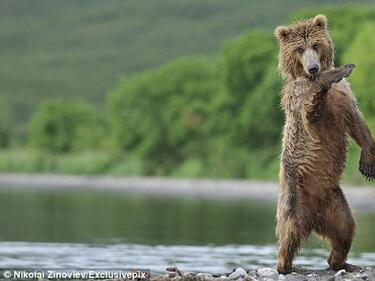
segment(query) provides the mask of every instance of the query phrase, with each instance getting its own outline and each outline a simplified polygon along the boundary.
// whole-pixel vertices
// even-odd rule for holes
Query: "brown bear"
[[[359,171],[369,179],[375,178],[375,144],[367,125],[358,108],[348,83],[344,78],[350,75],[355,66],[349,65],[334,69],[334,48],[327,27],[327,18],[322,14],[313,18],[297,22],[290,26],[280,26],[274,31],[280,47],[279,56],[279,70],[284,80],[284,84],[281,95],[281,104],[285,115],[280,166],[280,187],[277,211],[277,222],[276,233],[279,239],[279,247],[277,271],[284,274],[292,271],[292,261],[301,244],[313,231],[330,242],[331,252],[327,261],[331,268],[335,270],[344,269],[352,271],[358,268],[345,262],[350,249],[355,230],[355,223],[350,209],[340,186],[340,180],[345,166],[348,138],[349,134],[362,149],[359,165]]]

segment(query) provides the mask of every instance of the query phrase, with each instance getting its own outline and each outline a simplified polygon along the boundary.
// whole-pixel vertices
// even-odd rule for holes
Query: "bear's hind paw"
[[[353,272],[362,270],[362,267],[354,265],[349,263],[345,263],[344,268],[347,272]]]

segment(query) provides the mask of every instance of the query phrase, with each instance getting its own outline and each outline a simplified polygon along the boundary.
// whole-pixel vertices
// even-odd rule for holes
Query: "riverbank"
[[[167,268],[167,273],[151,279],[153,281],[246,281],[267,280],[269,281],[274,280],[297,281],[303,280],[312,281],[328,280],[337,281],[345,280],[347,281],[354,280],[352,281],[363,280],[375,280],[375,270],[372,268],[367,268],[351,273],[341,270],[337,272],[328,269],[326,270],[310,270],[296,269],[291,274],[285,275],[278,274],[275,269],[267,268],[262,268],[255,270],[245,270],[239,267],[230,273],[221,274],[191,273],[185,273],[174,267]]]
[[[272,182],[249,180],[224,180],[202,179],[180,179],[157,177],[123,177],[101,176],[81,176],[42,174],[10,174],[2,173],[0,176],[0,188],[23,188],[46,189],[58,189],[63,188],[69,190],[81,189],[86,190],[109,191],[156,196],[189,197],[210,198],[235,200],[244,199],[251,199],[269,202],[276,202],[278,191],[278,182]],[[357,210],[375,210],[375,188],[371,187],[360,187],[343,185],[344,192],[351,206]]]

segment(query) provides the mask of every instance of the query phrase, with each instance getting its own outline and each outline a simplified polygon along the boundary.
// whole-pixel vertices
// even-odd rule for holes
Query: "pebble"
[[[214,278],[211,274],[203,273],[198,273],[196,276],[199,280],[204,281],[212,280]]]
[[[336,277],[337,276],[343,276],[346,272],[346,270],[344,269],[339,270],[334,276]]]
[[[236,280],[241,281],[245,279],[248,275],[246,271],[242,268],[237,268],[234,272],[229,275],[229,279],[232,280]]]
[[[368,278],[368,274],[367,276],[366,271],[367,270],[363,269],[359,271],[360,272],[356,274],[355,277],[357,278],[361,278],[363,280],[367,280]]]
[[[375,269],[357,271],[352,273],[342,270],[335,272],[331,270],[323,270],[318,272],[314,272],[306,270],[297,270],[297,271],[287,275],[278,274],[276,270],[271,268],[261,268],[257,270],[246,271],[242,268],[235,269],[229,276],[226,274],[216,274],[200,273],[184,272],[175,268],[169,268],[167,273],[150,281],[273,281],[277,280],[284,281],[323,281],[321,280],[330,281],[366,281],[375,280]]]
[[[187,272],[183,274],[183,277],[188,280],[190,280],[194,278],[195,274],[189,273],[191,272]]]
[[[318,280],[319,275],[315,273],[310,273],[312,274],[309,274],[305,277],[307,277],[307,280],[312,281]]]
[[[278,276],[278,274],[277,270],[269,268],[262,268],[257,270],[257,274],[262,277],[267,277]]]
[[[366,274],[364,270],[361,270],[360,272],[354,275],[355,278],[359,278],[363,280],[367,280],[368,279],[368,275]]]
[[[169,279],[170,278],[172,278],[178,276],[178,273],[177,272],[173,272],[172,271],[168,272]]]

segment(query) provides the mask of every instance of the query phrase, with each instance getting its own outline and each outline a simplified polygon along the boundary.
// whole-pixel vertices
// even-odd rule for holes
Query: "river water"
[[[275,205],[245,200],[214,200],[191,198],[165,198],[149,196],[132,196],[119,192],[90,191],[40,190],[14,189],[0,189],[0,268],[19,267],[39,268],[43,267],[62,268],[148,268],[155,272],[162,272],[167,266],[176,265],[184,270],[192,271],[225,272],[239,266],[246,268],[275,267],[277,247],[274,234],[275,218]],[[375,214],[355,212],[358,228],[349,261],[362,266],[375,266]],[[297,257],[295,264],[307,268],[325,268],[328,246],[314,236]]]

